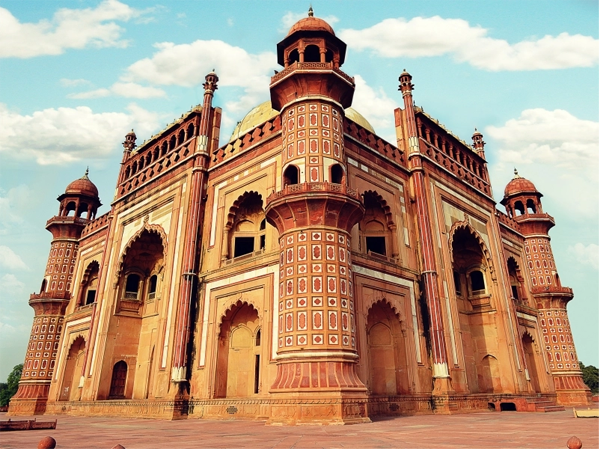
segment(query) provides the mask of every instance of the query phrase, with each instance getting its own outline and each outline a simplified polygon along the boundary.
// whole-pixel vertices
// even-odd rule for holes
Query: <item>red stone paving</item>
[[[49,435],[56,439],[58,448],[111,448],[118,443],[127,448],[416,448],[565,448],[569,438],[574,435],[582,440],[584,449],[599,448],[598,418],[574,418],[572,409],[560,412],[544,413],[490,412],[450,415],[429,415],[380,418],[371,423],[345,426],[266,426],[264,422],[235,420],[223,421],[195,419],[172,421],[147,419],[58,416],[37,416],[38,421],[58,419],[57,429],[2,432],[0,438],[0,448],[35,448],[42,438]],[[0,420],[8,420],[6,414],[0,412]],[[12,420],[26,419],[21,417]]]

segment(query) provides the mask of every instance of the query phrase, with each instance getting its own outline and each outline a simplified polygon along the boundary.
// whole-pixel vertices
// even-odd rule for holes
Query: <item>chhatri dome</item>
[[[525,193],[539,193],[534,184],[530,181],[525,178],[521,177],[518,173],[517,169],[515,167],[514,171],[514,175],[513,179],[509,182],[505,188],[504,194],[505,198],[518,194]]]
[[[310,7],[308,13],[308,17],[302,19],[295,23],[290,29],[287,35],[288,37],[297,31],[325,31],[330,33],[335,36],[334,30],[327,22],[322,19],[315,17],[313,11],[312,7]]]
[[[89,170],[86,169],[85,174],[80,178],[70,183],[65,190],[65,194],[69,194],[84,195],[92,197],[98,197],[98,190],[95,185],[88,177]]]

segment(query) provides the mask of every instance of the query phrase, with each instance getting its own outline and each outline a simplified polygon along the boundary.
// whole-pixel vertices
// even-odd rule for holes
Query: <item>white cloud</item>
[[[307,12],[293,12],[289,11],[283,16],[281,20],[281,25],[279,29],[280,32],[287,33],[292,26],[297,22],[302,19],[308,17]],[[321,19],[325,20],[328,24],[333,25],[340,20],[335,16],[331,16],[319,17]]]
[[[10,274],[4,274],[0,279],[0,289],[3,293],[3,297],[6,296],[5,298],[15,297],[21,295],[24,288],[24,284],[20,281],[19,281],[15,275],[8,273]]]
[[[24,270],[28,269],[27,265],[23,261],[12,249],[4,245],[0,245],[0,267],[10,270]]]
[[[73,79],[62,78],[60,81],[61,86],[66,87],[73,87],[86,85],[90,85],[92,83],[88,80],[82,79]]]
[[[581,243],[578,243],[573,246],[568,246],[568,252],[570,256],[577,260],[580,265],[585,266],[589,266],[597,271],[599,268],[599,245],[593,244],[585,245]]]
[[[259,54],[250,54],[240,47],[236,47],[219,40],[198,40],[192,43],[176,45],[169,42],[158,43],[154,45],[158,50],[151,58],[147,58],[137,61],[128,68],[126,73],[121,79],[125,82],[145,81],[155,85],[173,85],[189,87],[200,85],[204,82],[205,75],[214,69],[221,79],[219,86],[224,87],[230,86],[244,88],[244,93],[237,101],[229,103],[225,106],[233,112],[245,112],[257,103],[267,93],[270,80],[270,71],[278,67],[275,56],[271,51]]]
[[[12,188],[4,195],[0,195],[0,235],[5,235],[14,226],[19,226],[24,223],[23,215],[27,212],[27,209],[30,204],[31,191],[27,185],[19,185],[18,187]]]
[[[82,99],[90,99],[106,97],[113,95],[121,97],[143,99],[147,98],[166,97],[166,93],[161,89],[153,87],[143,86],[136,83],[128,82],[116,82],[109,88],[104,88],[78,93],[68,95],[67,98]]]
[[[580,119],[574,116],[567,111],[558,109],[551,111],[539,108],[524,110],[518,119],[510,119],[501,127],[490,126],[486,128],[487,135],[499,141],[501,146],[498,152],[500,160],[517,164],[529,164],[534,163],[554,165],[572,170],[579,170],[583,166],[598,165],[598,138],[600,129],[598,122]]]
[[[557,36],[547,36],[537,39],[531,39],[511,44],[505,40],[488,37],[488,30],[479,26],[471,26],[467,21],[460,19],[445,19],[438,16],[428,18],[416,17],[408,21],[404,18],[386,19],[369,28],[358,30],[348,29],[340,31],[340,37],[354,50],[371,50],[380,56],[389,58],[442,56],[446,54],[451,55],[459,62],[466,62],[477,68],[493,71],[507,71],[557,69],[572,67],[591,67],[598,63],[599,49],[598,40],[590,36],[576,35],[562,33]]]
[[[356,87],[352,107],[364,116],[378,133],[382,130],[393,126],[393,111],[397,108],[397,104],[391,99],[387,95],[381,86],[377,89],[371,88],[359,74],[354,76]]]
[[[42,55],[57,55],[62,53],[67,49],[82,49],[88,47],[127,47],[127,41],[121,39],[124,30],[114,22],[119,21],[126,22],[133,18],[140,17],[145,11],[138,10],[116,0],[104,0],[96,8],[74,9],[62,8],[57,11],[51,20],[42,20],[37,23],[22,23],[5,8],[0,8],[0,57],[6,57],[29,58]]]
[[[493,151],[497,161],[491,169],[493,180],[505,180],[515,166],[519,171],[520,175],[532,181],[544,195],[570,212],[570,218],[588,220],[593,218],[597,220],[598,210],[598,146],[599,126],[598,122],[580,119],[563,110],[548,111],[544,109],[537,108],[524,110],[518,118],[509,120],[501,127],[490,126],[485,128],[485,137],[493,141]]]
[[[105,159],[118,147],[126,133],[133,128],[141,135],[148,135],[159,126],[158,115],[132,104],[127,107],[128,113],[118,112],[94,113],[91,108],[84,106],[73,108],[51,108],[35,112],[30,115],[21,115],[7,109],[5,105],[0,104],[0,156],[35,160],[42,165],[63,164],[83,159]]]

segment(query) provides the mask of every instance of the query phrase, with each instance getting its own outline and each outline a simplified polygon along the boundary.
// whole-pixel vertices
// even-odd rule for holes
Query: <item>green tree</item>
[[[23,363],[15,366],[9,375],[6,383],[0,383],[0,407],[6,406],[9,402],[11,397],[17,392],[19,380],[20,380],[23,367]]]
[[[594,366],[585,366],[580,360],[579,364],[583,374],[583,380],[585,384],[589,387],[592,393],[598,394],[599,390],[599,369]]]

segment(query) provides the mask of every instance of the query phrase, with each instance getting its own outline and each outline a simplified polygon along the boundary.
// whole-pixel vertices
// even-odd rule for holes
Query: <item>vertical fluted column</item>
[[[449,382],[449,375],[443,325],[442,312],[434,250],[433,237],[430,220],[428,197],[419,146],[413,103],[411,77],[407,72],[403,72],[399,78],[400,84],[399,89],[402,93],[404,102],[406,116],[409,148],[408,157],[416,203],[422,267],[421,274],[426,302],[430,318],[430,328],[433,363],[434,393],[445,393],[451,390]]]

